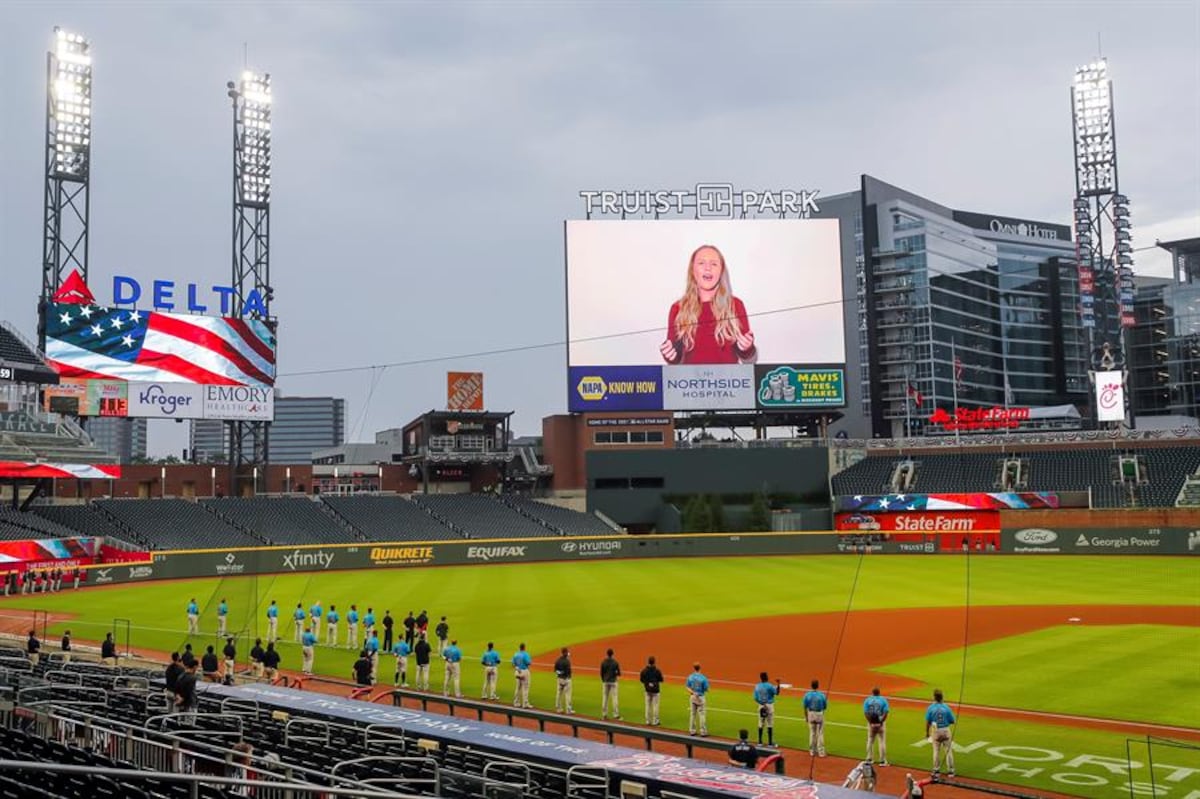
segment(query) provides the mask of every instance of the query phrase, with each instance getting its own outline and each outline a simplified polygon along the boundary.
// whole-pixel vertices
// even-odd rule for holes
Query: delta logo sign
[[[116,380],[141,383],[189,383],[213,386],[269,388],[274,385],[276,368],[276,333],[266,318],[266,299],[254,289],[235,302],[235,289],[227,286],[212,286],[222,316],[200,315],[210,307],[202,302],[196,284],[186,284],[186,304],[179,302],[180,309],[190,313],[173,313],[175,283],[156,279],[148,294],[134,279],[118,275],[113,281],[113,305],[101,306],[78,272],[73,270],[43,310],[46,361],[63,378]],[[129,309],[145,296],[151,300],[156,311]],[[147,394],[146,405],[155,400]]]
[[[261,292],[256,289],[249,290],[239,304],[236,299],[236,290],[233,286],[217,285],[209,287],[210,295],[205,295],[196,283],[188,283],[185,290],[186,304],[183,296],[176,298],[176,282],[167,280],[153,280],[149,292],[144,291],[142,284],[132,277],[118,275],[113,277],[112,306],[136,306],[144,297],[150,301],[154,310],[167,312],[179,310],[194,314],[202,314],[209,311],[209,306],[200,301],[217,303],[213,310],[225,317],[268,316],[266,302]],[[77,270],[72,270],[54,297],[54,302],[93,305],[97,304],[93,294]]]

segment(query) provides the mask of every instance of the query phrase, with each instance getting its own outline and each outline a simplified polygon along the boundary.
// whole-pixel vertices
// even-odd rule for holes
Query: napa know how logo
[[[658,366],[572,366],[569,371],[569,409],[573,412],[632,410],[663,410],[662,368]]]

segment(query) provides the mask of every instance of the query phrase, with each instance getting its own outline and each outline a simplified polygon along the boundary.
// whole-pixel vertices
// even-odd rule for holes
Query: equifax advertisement
[[[576,221],[566,222],[569,394],[572,411],[800,408],[844,405],[843,375],[845,359],[844,316],[838,220],[761,220],[694,220]]]

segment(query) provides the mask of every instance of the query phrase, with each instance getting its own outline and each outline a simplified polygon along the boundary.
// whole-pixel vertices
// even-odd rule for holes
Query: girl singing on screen
[[[743,302],[733,295],[724,257],[715,246],[703,245],[694,251],[689,262],[685,292],[681,298],[672,304],[668,318],[667,339],[660,345],[660,352],[667,364],[725,364],[754,363],[757,357],[754,339]]]

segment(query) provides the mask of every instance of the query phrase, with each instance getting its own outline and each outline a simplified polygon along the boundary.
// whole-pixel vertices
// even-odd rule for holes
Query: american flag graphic
[[[54,303],[47,308],[46,360],[63,378],[116,379],[134,382],[166,382],[269,387],[275,383],[275,336],[263,321],[106,308],[88,304]]]

